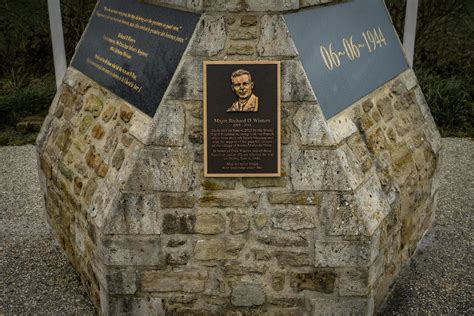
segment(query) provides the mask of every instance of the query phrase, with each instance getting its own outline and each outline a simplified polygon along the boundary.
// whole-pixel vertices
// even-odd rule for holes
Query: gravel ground
[[[44,220],[43,202],[36,173],[36,161],[34,147],[30,145],[21,147],[0,147],[0,315],[25,314],[35,314],[62,315],[66,314],[87,315],[94,315],[94,309],[86,295],[78,277],[59,248]],[[474,141],[467,139],[443,139],[445,154],[437,214],[435,223],[424,239],[409,265],[401,272],[381,313],[385,315],[474,315],[473,294],[473,223],[472,214],[474,202]]]

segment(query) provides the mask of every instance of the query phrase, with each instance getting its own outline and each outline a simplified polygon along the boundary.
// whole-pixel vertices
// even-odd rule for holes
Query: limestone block
[[[172,193],[164,193],[160,195],[160,204],[162,208],[192,208],[195,204],[197,199],[193,196],[188,194]]]
[[[294,233],[279,231],[274,231],[261,233],[257,235],[257,241],[265,245],[280,247],[307,247],[309,243],[309,238],[307,234],[300,232]]]
[[[327,194],[323,195],[321,211],[323,217],[321,220],[324,224],[326,228],[326,234],[335,236],[342,235],[347,236],[360,235],[371,236],[379,226],[388,213],[390,209],[387,199],[382,189],[380,182],[377,177],[372,177],[359,188],[353,195],[349,194]]]
[[[258,203],[260,199],[260,195],[255,193],[248,193],[236,191],[228,193],[224,191],[225,192],[218,192],[211,194],[202,196],[199,201],[199,205],[203,207],[246,207],[250,206],[257,207]]]
[[[283,177],[269,178],[243,178],[242,181],[243,186],[247,188],[251,188],[272,187],[286,187],[287,183],[287,179],[286,178],[282,176]]]
[[[369,267],[379,253],[379,234],[373,236],[370,241],[315,241],[315,267]]]
[[[369,300],[366,298],[339,298],[335,297],[329,298],[324,298],[312,298],[308,299],[308,302],[311,307],[312,315],[372,315],[374,308],[373,300]]]
[[[246,306],[246,307],[263,305],[266,299],[264,287],[260,283],[252,282],[241,282],[233,286],[232,290],[231,301],[232,305],[237,306]]]
[[[340,273],[338,285],[339,291],[340,296],[366,296],[369,291],[369,272],[365,269],[350,269]]]
[[[126,186],[129,191],[141,190],[150,191],[185,192],[189,190],[191,182],[193,154],[192,150],[185,148],[153,148],[143,150],[139,158]]]
[[[288,29],[281,15],[264,15],[261,19],[261,34],[257,49],[259,56],[268,57],[279,56],[296,57],[298,54],[295,46],[290,37]]]
[[[345,139],[349,137],[353,134],[358,131],[358,129],[352,118],[351,112],[346,110],[329,119],[327,122],[335,143],[338,144]]]
[[[196,216],[193,214],[186,214],[173,213],[169,214],[165,214],[163,220],[162,229],[164,234],[189,234],[194,233],[194,229],[196,221]]]
[[[292,266],[294,267],[311,266],[311,260],[309,254],[304,251],[295,252],[297,251],[277,251],[273,254],[277,260],[278,264],[282,269],[286,269],[288,267]]]
[[[119,200],[115,209],[112,214],[113,218],[109,218],[103,231],[107,234],[120,234],[143,235],[149,235],[160,234],[160,229],[158,221],[157,208],[157,197],[153,194],[124,193]]]
[[[202,56],[211,57],[216,55],[224,49],[226,41],[226,26],[224,18],[222,15],[217,16],[209,15],[203,15],[199,22],[195,37],[191,44],[190,53],[197,56]]]
[[[186,122],[185,121],[185,111],[183,106],[179,104],[162,104],[158,109],[156,117],[157,117],[154,128],[153,136],[151,143],[160,146],[183,146],[184,142],[184,135]]]
[[[353,159],[349,157],[342,149],[332,150],[324,150],[303,150],[293,153],[291,167],[292,182],[295,190],[339,190],[344,191],[356,189],[362,181],[362,172]]]
[[[297,129],[298,129],[302,145],[313,146],[329,146],[334,145],[334,142],[328,126],[319,105],[315,104],[302,104],[298,109],[294,116],[293,121]]]
[[[202,93],[203,89],[202,84],[202,78],[203,74],[202,61],[200,58],[194,58],[185,55],[178,68],[170,85],[170,89],[166,95],[167,98],[179,100],[191,100],[202,101],[203,96]]]
[[[377,107],[381,114],[381,115],[385,122],[388,122],[393,119],[394,115],[394,110],[392,106],[392,99],[389,95],[377,100]]]
[[[110,294],[134,294],[137,290],[137,280],[136,269],[132,267],[122,267],[118,268],[114,267],[107,267],[99,263],[93,262],[92,267],[94,272],[97,277],[101,287]]]
[[[291,275],[290,286],[299,292],[304,290],[313,291],[329,294],[333,293],[335,288],[335,282],[337,277],[337,273],[326,271],[314,271],[316,272],[304,273],[292,273]]]
[[[298,9],[299,7],[299,0],[275,0],[271,1],[261,0],[245,0],[246,11],[280,11]]]
[[[418,81],[413,69],[408,69],[408,70],[404,72],[401,76],[402,79],[405,83],[406,89],[409,90],[413,89],[414,88],[418,85]]]
[[[254,55],[256,51],[256,47],[254,42],[252,41],[231,41],[229,45],[227,52],[228,55],[236,55],[247,56]]]
[[[225,231],[226,224],[226,220],[220,212],[216,211],[199,211],[196,215],[196,219],[195,232],[203,234],[217,234],[221,233]]]
[[[244,15],[241,17],[241,21],[240,26],[243,27],[247,27],[256,26],[258,23],[258,17],[255,15],[250,14],[248,15]]]
[[[136,110],[135,114],[131,117],[129,125],[129,134],[134,137],[143,144],[148,144],[148,140],[152,131],[152,127],[153,121],[146,115]]]
[[[217,11],[222,11],[237,12],[242,11],[243,7],[243,1],[239,0],[203,0],[203,7],[206,11],[206,9],[211,9]]]
[[[249,228],[249,219],[245,212],[240,212],[236,211],[234,212],[230,212],[230,216],[229,231],[232,234],[239,234],[244,232],[248,230]]]
[[[103,238],[99,238],[98,247],[106,265],[132,266],[151,265],[160,265],[161,261],[161,241],[159,236],[136,236],[120,235],[118,236],[104,236]]]
[[[202,184],[203,189],[210,191],[231,190],[235,188],[236,184],[236,180],[234,179],[225,179],[209,178],[205,178],[207,179],[203,179]]]
[[[163,271],[144,271],[140,278],[140,283],[141,287],[144,292],[173,292],[194,293],[198,293],[204,290],[208,277],[208,273],[205,271],[194,271],[190,272],[184,271],[169,272]]]
[[[112,315],[165,315],[165,311],[163,307],[163,303],[161,298],[148,297],[144,298],[136,297],[111,297],[109,305],[109,314]]]
[[[281,66],[281,76],[282,84],[281,95],[282,101],[316,101],[314,93],[304,70],[301,64],[301,62],[297,61],[287,60],[289,61],[282,61]]]
[[[270,192],[266,195],[270,204],[281,204],[304,205],[317,205],[319,201],[319,197],[318,193],[309,191],[302,191],[298,192],[286,193],[274,192]]]
[[[292,230],[294,231],[302,229],[310,229],[315,227],[314,218],[315,208],[299,206],[294,206],[294,207],[277,210],[273,211],[272,219],[273,227],[285,230]]]
[[[217,260],[236,259],[238,256],[245,243],[242,239],[229,238],[225,239],[220,239],[198,240],[194,250],[196,260]]]

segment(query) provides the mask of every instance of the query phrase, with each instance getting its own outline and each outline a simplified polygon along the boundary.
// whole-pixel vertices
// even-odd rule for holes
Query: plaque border
[[[216,61],[203,61],[203,121],[204,143],[204,177],[213,177],[217,178],[232,177],[244,177],[248,178],[253,177],[264,177],[268,178],[273,177],[281,177],[281,61],[269,60],[218,60]],[[276,76],[277,84],[277,173],[208,173],[208,152],[207,148],[208,142],[207,119],[207,65],[228,65],[230,64],[240,65],[243,64],[268,64],[277,66]]]

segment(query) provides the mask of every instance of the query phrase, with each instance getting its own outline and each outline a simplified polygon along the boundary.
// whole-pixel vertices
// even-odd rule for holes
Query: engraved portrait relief
[[[243,69],[238,69],[231,74],[231,86],[232,90],[236,95],[238,99],[227,109],[227,112],[258,112],[259,103],[258,97],[253,94],[253,90],[254,84],[251,77],[251,74],[247,71]]]

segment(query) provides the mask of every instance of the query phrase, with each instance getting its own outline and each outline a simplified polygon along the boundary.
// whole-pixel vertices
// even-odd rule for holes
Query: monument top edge
[[[266,0],[233,0],[229,1],[223,0],[142,0],[142,2],[157,5],[164,6],[181,10],[199,13],[210,12],[225,12],[234,13],[257,12],[283,12],[294,11],[310,7],[335,3],[339,0],[274,0],[270,1]]]

